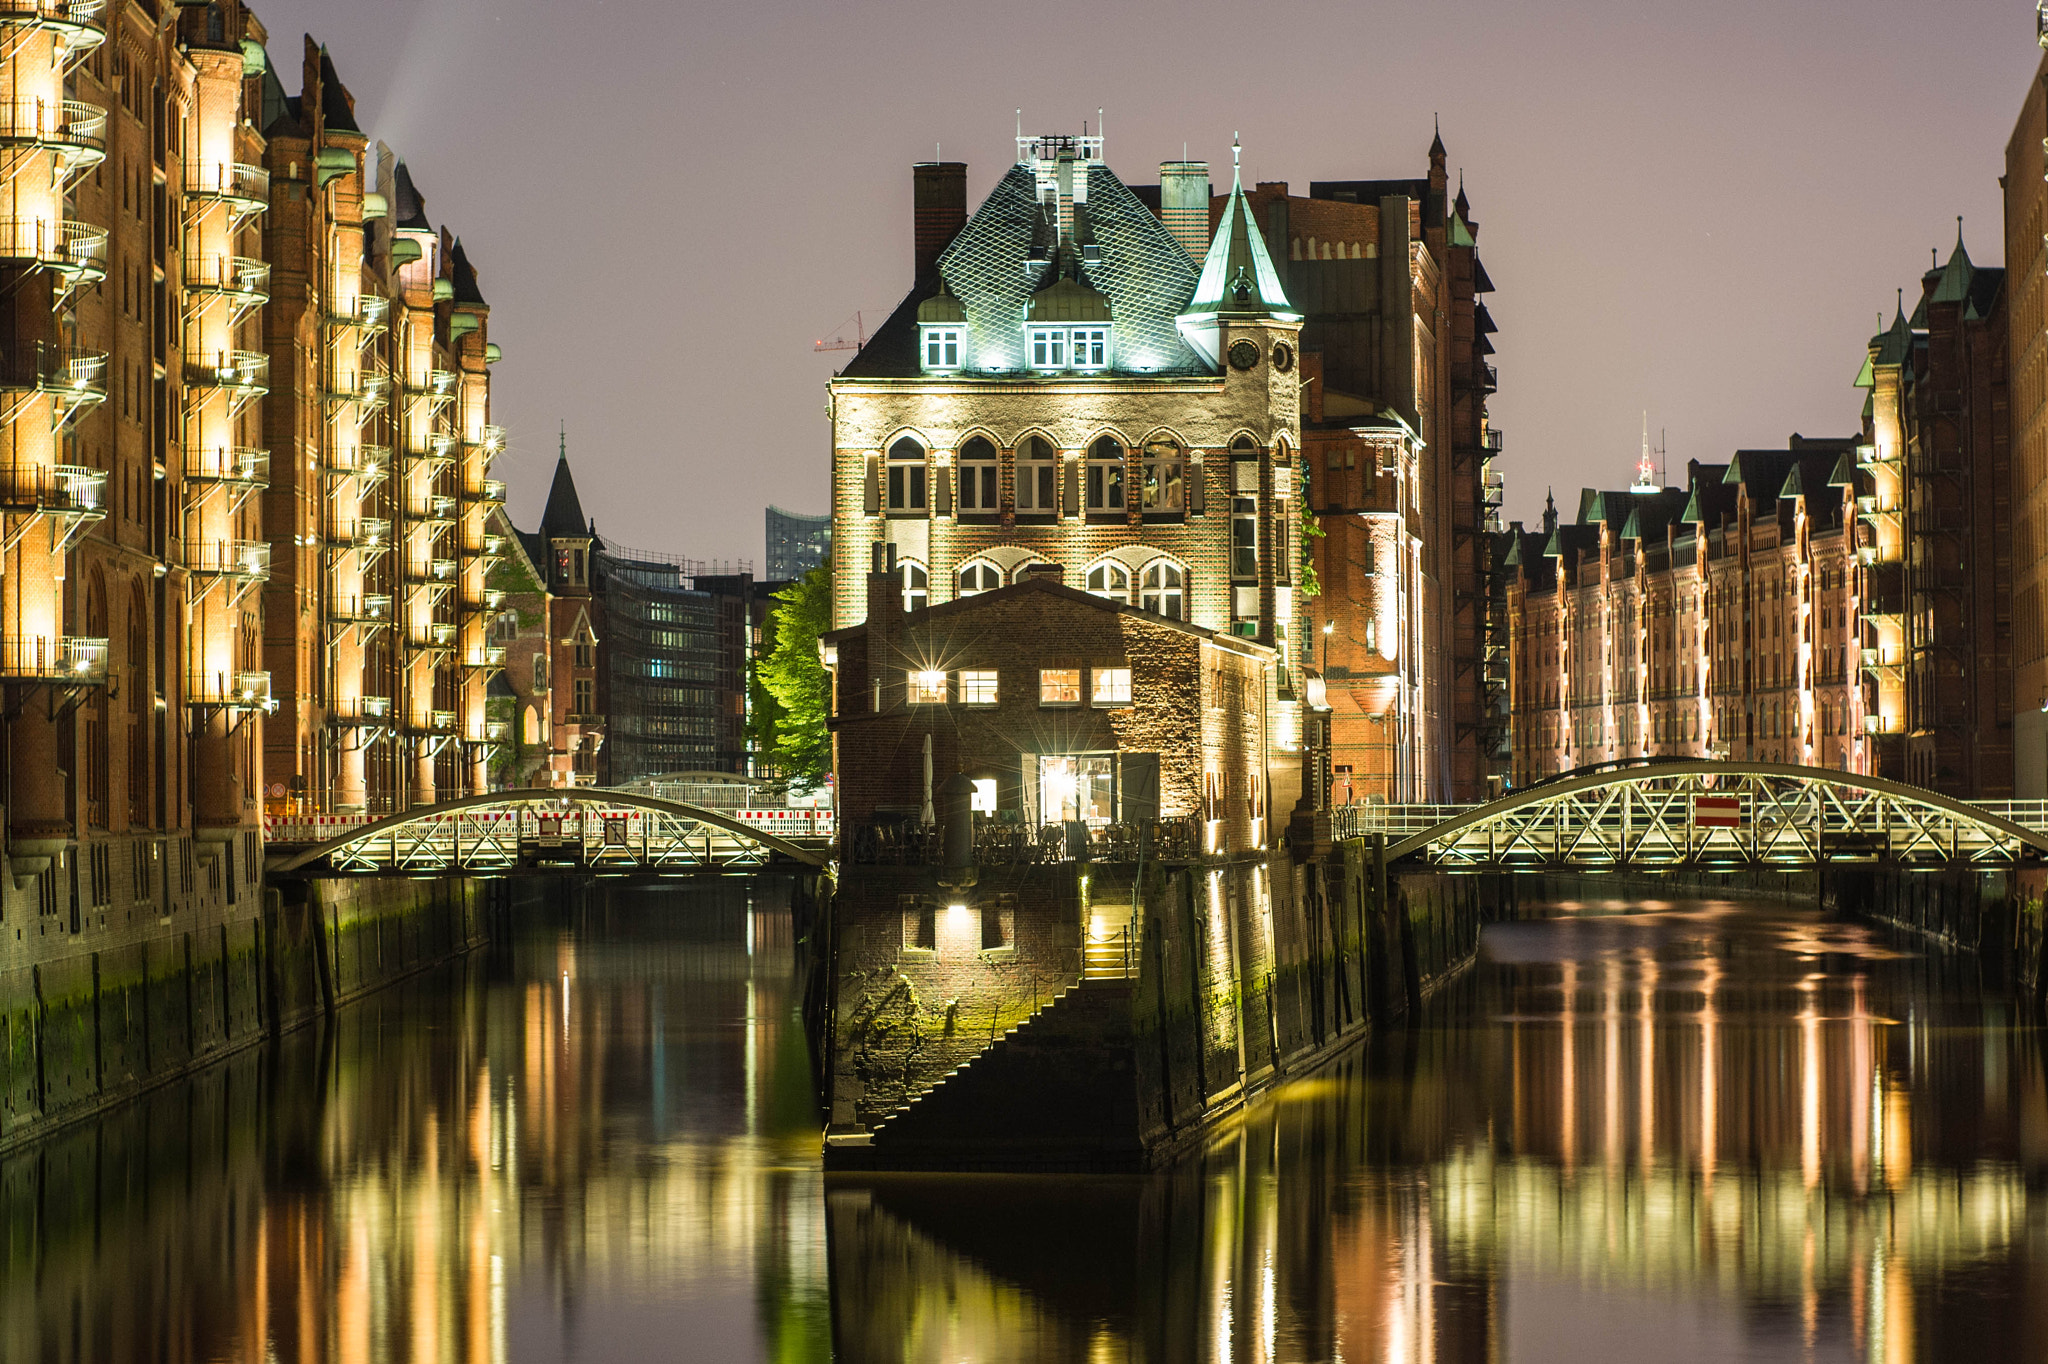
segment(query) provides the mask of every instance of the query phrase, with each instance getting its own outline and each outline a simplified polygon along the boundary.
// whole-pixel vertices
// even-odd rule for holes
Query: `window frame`
[[[1116,559],[1103,559],[1090,566],[1083,577],[1084,591],[1103,599],[1127,606],[1131,599],[1132,575],[1127,565]],[[1121,588],[1095,587],[1095,580],[1099,575],[1107,580],[1112,574],[1121,578]]]
[[[901,580],[901,592],[905,614],[929,606],[929,575],[923,564],[916,560],[906,558],[898,561],[898,574]]]
[[[1068,367],[1068,328],[1061,326],[1034,326],[1029,329],[1027,348],[1030,368],[1038,372],[1051,373],[1065,371]]]
[[[1070,668],[1040,668],[1039,673],[1039,703],[1040,707],[1077,708],[1083,703],[1083,668]],[[1071,691],[1071,695],[1051,695],[1055,689],[1062,693]]]
[[[964,328],[956,324],[928,325],[923,328],[922,348],[924,359],[923,368],[928,372],[940,373],[956,371],[963,368],[964,348]]]
[[[994,444],[985,437],[976,436],[962,443],[955,458],[958,485],[957,512],[963,515],[995,515],[1001,510],[1000,467],[999,453]]]
[[[999,703],[1000,695],[1000,678],[999,669],[960,669],[956,674],[959,704],[969,707],[992,707]]]
[[[885,459],[884,511],[889,514],[914,515],[927,513],[930,504],[929,451],[912,437],[903,437],[889,445]]]
[[[976,559],[962,566],[955,574],[955,599],[964,599],[998,590],[1004,585],[1004,575],[997,565],[985,559]],[[970,574],[983,575],[993,579],[992,585],[969,587],[966,582]]]
[[[917,669],[905,669],[906,705],[946,705],[949,700],[949,674],[941,670]]]
[[[1067,351],[1070,369],[1081,372],[1097,372],[1109,369],[1111,332],[1108,324],[1072,327],[1068,329]]]
[[[1188,584],[1189,574],[1185,567],[1173,560],[1158,557],[1147,564],[1139,578],[1140,585],[1137,593],[1139,609],[1164,619],[1186,622],[1187,618]],[[1171,612],[1157,609],[1147,603],[1149,597],[1163,602],[1168,597],[1174,598],[1178,610]],[[1178,580],[1170,586],[1163,581],[1155,586],[1150,581],[1156,574],[1162,577],[1169,572]]]
[[[1105,435],[1098,438],[1088,446],[1085,462],[1085,510],[1092,515],[1124,515],[1128,507],[1127,485],[1128,451],[1115,436]],[[1106,454],[1104,450],[1114,450],[1114,455]]]
[[[1060,450],[1042,435],[1033,434],[1018,443],[1015,461],[1015,509],[1018,514],[1038,516],[1057,516],[1059,508],[1059,482]],[[1027,452],[1042,448],[1046,452],[1043,458]],[[1047,495],[1042,502],[1038,495],[1041,490]]]
[[[1132,669],[1127,665],[1113,667],[1099,667],[1090,669],[1090,705],[1096,708],[1119,708],[1132,706]]]

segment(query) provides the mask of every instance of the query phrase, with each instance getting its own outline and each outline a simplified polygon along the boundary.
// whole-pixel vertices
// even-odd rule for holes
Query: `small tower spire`
[[[1546,494],[1545,509],[1542,523],[1545,534],[1554,534],[1557,527],[1557,515],[1554,498],[1554,489],[1547,487]]]
[[[1636,478],[1630,492],[1659,492],[1656,467],[1653,463],[1647,437],[1647,412],[1643,413],[1640,455],[1636,471]]]

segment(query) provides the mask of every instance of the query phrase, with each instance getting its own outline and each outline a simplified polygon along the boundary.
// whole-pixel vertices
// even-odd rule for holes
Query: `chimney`
[[[924,282],[935,276],[937,258],[966,223],[966,164],[957,162],[918,163],[913,169],[915,271],[917,281]]]
[[[1160,167],[1161,218],[1168,231],[1191,257],[1199,261],[1206,255],[1209,243],[1210,191],[1207,163],[1199,161],[1163,162]]]

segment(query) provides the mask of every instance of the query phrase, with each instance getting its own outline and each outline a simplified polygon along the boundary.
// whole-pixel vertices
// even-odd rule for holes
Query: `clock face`
[[[1260,347],[1251,340],[1244,339],[1233,342],[1228,351],[1229,362],[1235,368],[1242,371],[1247,371],[1255,367],[1260,355]]]
[[[1272,355],[1272,362],[1276,370],[1285,374],[1291,370],[1294,360],[1294,354],[1290,346],[1284,343],[1275,344]]]

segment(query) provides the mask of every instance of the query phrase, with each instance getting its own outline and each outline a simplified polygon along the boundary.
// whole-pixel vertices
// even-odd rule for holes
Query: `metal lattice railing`
[[[1664,763],[1596,772],[1547,782],[1481,806],[1359,806],[1331,812],[1336,837],[1386,834],[1390,859],[1413,856],[1446,869],[1651,868],[1682,865],[1796,867],[1856,861],[1887,861],[1910,865],[2006,865],[2048,854],[2048,802],[1968,803],[1893,781],[1827,769],[1701,761]]]

